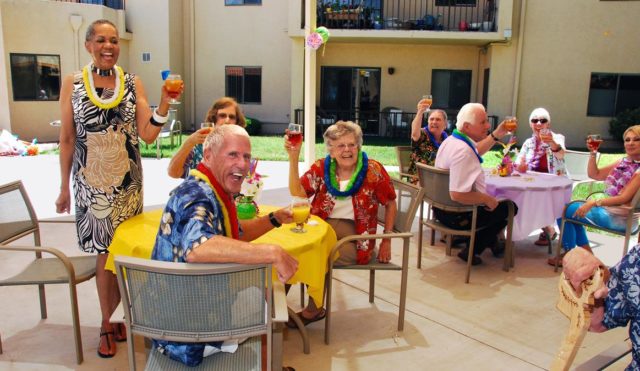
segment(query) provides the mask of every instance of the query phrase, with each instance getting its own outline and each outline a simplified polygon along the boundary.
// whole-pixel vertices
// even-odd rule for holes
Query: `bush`
[[[261,126],[262,124],[258,119],[246,117],[246,129],[249,135],[259,135],[261,130]]]
[[[624,132],[626,129],[634,125],[640,125],[640,107],[635,109],[628,109],[621,112],[614,118],[610,121],[609,126],[610,124],[609,132],[615,140],[622,141]]]

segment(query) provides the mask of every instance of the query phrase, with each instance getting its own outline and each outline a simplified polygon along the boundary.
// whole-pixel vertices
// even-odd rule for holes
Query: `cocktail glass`
[[[505,119],[505,128],[508,132],[512,134],[516,131],[517,127],[517,118],[514,116],[506,116]]]
[[[180,94],[183,83],[181,76],[177,74],[170,74],[165,81],[165,87],[171,99],[169,103],[172,104],[180,104],[181,102],[176,99]]]
[[[295,146],[297,146],[301,143],[303,139],[302,132],[302,125],[291,123],[290,123],[288,127],[288,138],[291,143]]]
[[[297,226],[290,229],[295,233],[306,233],[306,230],[304,228],[304,224],[309,217],[310,213],[310,203],[308,198],[300,197],[296,197],[298,196],[292,198],[291,207],[293,215],[293,220]]]
[[[597,134],[591,134],[587,136],[587,146],[591,152],[596,152],[600,149],[599,148],[603,141],[601,135]]]

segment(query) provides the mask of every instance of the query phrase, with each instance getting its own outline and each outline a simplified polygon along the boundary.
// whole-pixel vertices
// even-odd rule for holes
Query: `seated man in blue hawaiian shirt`
[[[629,335],[632,345],[632,362],[625,370],[640,370],[640,295],[640,277],[638,273],[640,268],[640,245],[635,245],[621,261],[609,270],[610,276],[607,281],[607,286],[595,292],[594,296],[597,300],[604,298],[604,305],[596,306],[593,311],[589,331],[596,332],[602,332],[617,327],[623,327],[630,323],[629,330]],[[578,248],[570,250],[563,259],[564,273],[577,291],[582,282],[592,276],[597,267],[604,267],[603,263],[587,250]]]
[[[251,146],[247,132],[238,125],[225,125],[210,134],[204,144],[204,158],[197,168],[191,171],[190,176],[172,192],[163,213],[152,256],[154,260],[195,263],[271,263],[277,272],[279,279],[284,283],[296,272],[298,263],[279,246],[267,244],[251,244],[247,243],[283,223],[292,223],[292,212],[288,209],[282,209],[263,217],[243,222],[241,229],[232,196],[240,191],[241,184],[248,171],[251,158]],[[191,366],[201,364],[204,354],[209,355],[208,345],[217,347],[221,343],[180,343],[154,340],[154,346],[162,353],[173,359]]]

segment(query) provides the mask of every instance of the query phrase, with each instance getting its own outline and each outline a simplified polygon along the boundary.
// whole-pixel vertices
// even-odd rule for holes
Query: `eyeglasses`
[[[236,115],[232,114],[222,113],[218,113],[217,116],[220,119],[224,119],[229,118],[230,120],[234,120],[236,119]]]
[[[532,123],[537,124],[539,121],[541,124],[545,124],[549,121],[547,119],[543,118],[541,119],[531,119],[531,121]]]
[[[357,146],[357,145],[353,143],[349,143],[347,144],[343,144],[335,145],[334,147],[338,149],[339,151],[352,150],[356,148]]]

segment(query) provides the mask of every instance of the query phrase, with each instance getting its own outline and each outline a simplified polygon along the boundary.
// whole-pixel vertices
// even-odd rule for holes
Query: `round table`
[[[557,218],[561,217],[565,204],[571,200],[572,188],[572,180],[566,177],[543,173],[531,172],[504,177],[488,172],[485,178],[487,193],[499,199],[510,199],[518,206],[518,212],[514,219],[512,241],[524,240],[535,230],[548,225],[554,225]]]

